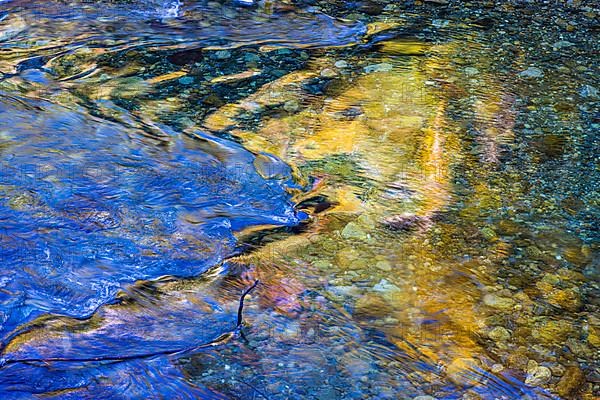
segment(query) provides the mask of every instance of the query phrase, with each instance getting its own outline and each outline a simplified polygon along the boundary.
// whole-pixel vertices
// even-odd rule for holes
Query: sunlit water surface
[[[586,197],[573,186],[558,199],[566,213],[545,202],[539,188],[559,180],[544,169],[543,162],[561,157],[562,147],[585,148],[573,135],[539,140],[536,151],[523,154],[518,136],[519,82],[514,73],[496,66],[494,51],[484,34],[466,25],[433,23],[434,29],[410,26],[410,15],[392,15],[374,24],[337,20],[313,10],[277,5],[254,7],[212,2],[45,2],[13,1],[0,5],[0,196],[0,338],[2,342],[1,398],[271,398],[411,398],[428,393],[440,398],[552,398],[550,394],[526,376],[509,357],[525,356],[529,343],[553,349],[574,338],[579,322],[561,316],[582,306],[577,286],[589,277],[581,272],[593,257]],[[258,279],[259,283],[246,299],[243,330],[235,329],[240,295]],[[586,167],[574,163],[565,172],[573,176]],[[525,69],[516,57],[511,68]],[[577,112],[571,112],[570,123],[577,123]],[[542,182],[532,188],[529,178]]]

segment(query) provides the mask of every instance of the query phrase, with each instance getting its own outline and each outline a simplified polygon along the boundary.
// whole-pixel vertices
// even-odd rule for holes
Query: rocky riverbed
[[[210,44],[127,46],[111,39],[59,52],[40,41],[0,55],[1,91],[44,99],[68,108],[85,108],[92,116],[123,125],[176,152],[178,135],[201,131],[244,147],[255,156],[251,164],[261,178],[280,182],[297,208],[311,217],[291,229],[241,229],[235,233],[241,250],[209,277],[161,282],[128,293],[134,300],[107,307],[91,321],[38,322],[38,332],[17,340],[13,348],[34,346],[47,330],[74,340],[119,321],[120,328],[144,307],[168,310],[168,301],[194,308],[194,319],[205,313],[223,324],[223,313],[235,313],[240,290],[258,279],[261,283],[247,300],[245,340],[183,356],[176,360],[177,378],[231,398],[402,399],[593,399],[600,396],[599,240],[599,104],[598,37],[600,9],[592,1],[330,1],[309,0],[238,5],[210,2],[201,22]],[[0,40],[11,42],[27,29],[27,16],[6,16],[1,22]],[[16,210],[33,207],[34,196],[8,195],[6,205]],[[235,19],[252,20],[261,30],[236,36]],[[149,25],[153,29],[177,32],[177,20],[166,19]],[[210,26],[224,26],[227,40],[212,40]],[[200,18],[198,10],[186,9],[183,1],[179,18]],[[311,31],[295,40],[293,32]]]

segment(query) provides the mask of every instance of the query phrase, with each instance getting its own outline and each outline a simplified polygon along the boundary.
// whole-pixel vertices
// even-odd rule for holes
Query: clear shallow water
[[[595,321],[582,304],[594,278],[593,180],[577,179],[589,165],[595,137],[577,133],[589,129],[588,110],[556,104],[558,124],[550,125],[543,89],[553,78],[518,75],[529,67],[514,49],[472,25],[396,12],[383,13],[378,23],[338,21],[313,10],[277,5],[250,7],[204,2],[108,4],[10,2],[3,7],[0,43],[1,99],[2,285],[0,308],[4,366],[0,370],[2,398],[304,398],[412,398],[425,393],[440,398],[551,398],[561,378],[559,367],[592,369]],[[580,72],[565,72],[555,92],[580,98]],[[240,294],[257,280],[261,282],[245,301],[243,335],[235,328]]]

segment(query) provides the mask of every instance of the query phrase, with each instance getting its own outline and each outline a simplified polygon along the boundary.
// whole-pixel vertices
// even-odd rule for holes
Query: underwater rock
[[[563,255],[566,260],[574,265],[579,268],[583,269],[592,259],[592,254],[591,250],[589,246],[584,245],[582,246],[575,246],[564,248]]]
[[[585,85],[580,88],[579,93],[582,97],[591,98],[598,98],[598,89],[590,85]]]
[[[491,372],[496,373],[498,373],[504,370],[504,366],[501,364],[493,364],[491,367]]]
[[[380,72],[387,72],[392,70],[393,68],[392,64],[386,63],[380,63],[378,64],[374,64],[364,67],[364,71],[367,73]]]
[[[194,82],[194,78],[193,77],[185,76],[186,77],[179,78],[178,81],[180,83],[183,85],[190,85]]]
[[[572,331],[572,326],[569,322],[562,320],[555,320],[543,319],[543,320],[535,324],[530,334],[537,340],[545,344],[558,344],[564,341]]]
[[[394,301],[401,293],[401,289],[396,285],[392,283],[385,279],[381,279],[380,282],[373,286],[373,291],[380,293],[384,298],[393,304],[396,302]]]
[[[335,65],[336,68],[346,68],[350,65],[344,60],[340,60],[336,61],[334,65]]]
[[[477,68],[473,67],[466,67],[464,70],[465,74],[469,76],[474,76],[479,74],[479,70]]]
[[[336,257],[336,262],[339,267],[347,269],[357,270],[365,268],[367,265],[367,260],[363,256],[361,252],[352,247],[347,247],[337,252]]]
[[[581,300],[580,295],[576,287],[572,289],[553,290],[547,297],[550,304],[557,306],[570,311],[577,311],[581,306]]]
[[[587,340],[589,344],[595,347],[600,347],[600,329],[597,328],[593,326],[589,326],[589,331],[588,335]]]
[[[231,56],[231,52],[226,50],[221,50],[216,52],[215,51],[214,55],[216,59],[221,60],[229,59]]]
[[[488,337],[493,340],[497,342],[504,342],[511,338],[510,337],[510,332],[505,328],[501,326],[496,326],[488,333]]]
[[[529,67],[529,68],[519,73],[519,76],[529,78],[540,78],[544,76],[544,74],[542,70],[536,67]]]
[[[557,393],[563,397],[570,397],[576,394],[582,387],[585,382],[585,376],[581,370],[578,366],[570,366],[566,368],[566,369],[562,377],[556,386]]]
[[[388,217],[383,220],[383,224],[390,228],[390,229],[402,231],[408,231],[412,229],[420,227],[425,226],[426,222],[423,218],[413,214],[400,214]]]
[[[294,113],[298,111],[300,108],[298,101],[294,100],[289,100],[284,103],[283,108],[286,111],[290,113]]]
[[[511,368],[521,370],[526,368],[528,362],[528,358],[524,353],[527,351],[519,349],[519,351],[509,354],[507,358],[507,365]]]
[[[551,378],[551,371],[548,367],[538,365],[534,360],[530,360],[527,367],[527,376],[524,384],[531,386],[539,386],[544,384],[548,382]]]
[[[455,359],[446,367],[446,375],[449,380],[455,384],[461,386],[479,385],[484,376],[481,375],[480,362],[476,358],[460,357]]]
[[[573,337],[569,337],[566,341],[566,345],[570,351],[578,357],[584,359],[588,359],[593,357],[596,353],[589,347],[588,347],[586,342],[582,341],[577,338]]]
[[[382,260],[378,261],[377,261],[375,265],[378,269],[383,271],[385,272],[389,272],[392,270],[392,266],[391,265],[388,261]]]
[[[320,75],[325,78],[333,78],[337,76],[338,74],[336,71],[330,68],[326,68],[321,71]]]
[[[388,316],[393,310],[391,306],[383,296],[375,293],[367,293],[358,299],[355,305],[354,311],[354,315],[359,318],[367,319],[376,318],[380,318]]]
[[[355,222],[349,222],[344,228],[341,233],[341,236],[345,239],[349,239],[368,240],[368,234]]]
[[[483,303],[488,306],[494,308],[502,310],[511,310],[515,303],[513,299],[505,297],[501,297],[494,294],[486,294],[483,298]]]
[[[490,227],[485,227],[481,229],[481,232],[485,239],[489,241],[495,241],[498,237],[495,231]]]

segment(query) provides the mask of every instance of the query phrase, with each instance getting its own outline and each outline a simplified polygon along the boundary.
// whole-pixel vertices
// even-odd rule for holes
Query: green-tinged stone
[[[493,340],[497,342],[503,342],[507,341],[510,337],[511,336],[509,331],[505,328],[500,326],[496,326],[488,333],[488,337]]]
[[[388,63],[381,63],[379,64],[375,64],[364,67],[364,71],[367,73],[380,72],[387,72],[392,70],[393,69],[393,65]]]
[[[490,307],[502,310],[511,310],[515,303],[513,299],[505,297],[501,297],[494,294],[486,294],[483,298],[484,304]]]
[[[25,210],[32,207],[36,205],[36,200],[31,194],[27,193],[23,193],[10,198],[8,202],[9,207],[15,210]]]
[[[379,261],[374,265],[380,270],[386,272],[390,272],[392,269],[392,267],[390,263],[386,261]]]
[[[489,227],[485,227],[481,229],[481,232],[485,239],[491,241],[495,240],[497,239],[497,235],[495,231],[491,228]]]
[[[341,236],[345,239],[353,239],[364,240],[368,239],[368,235],[358,224],[354,222],[349,222],[344,228],[341,233]]]

